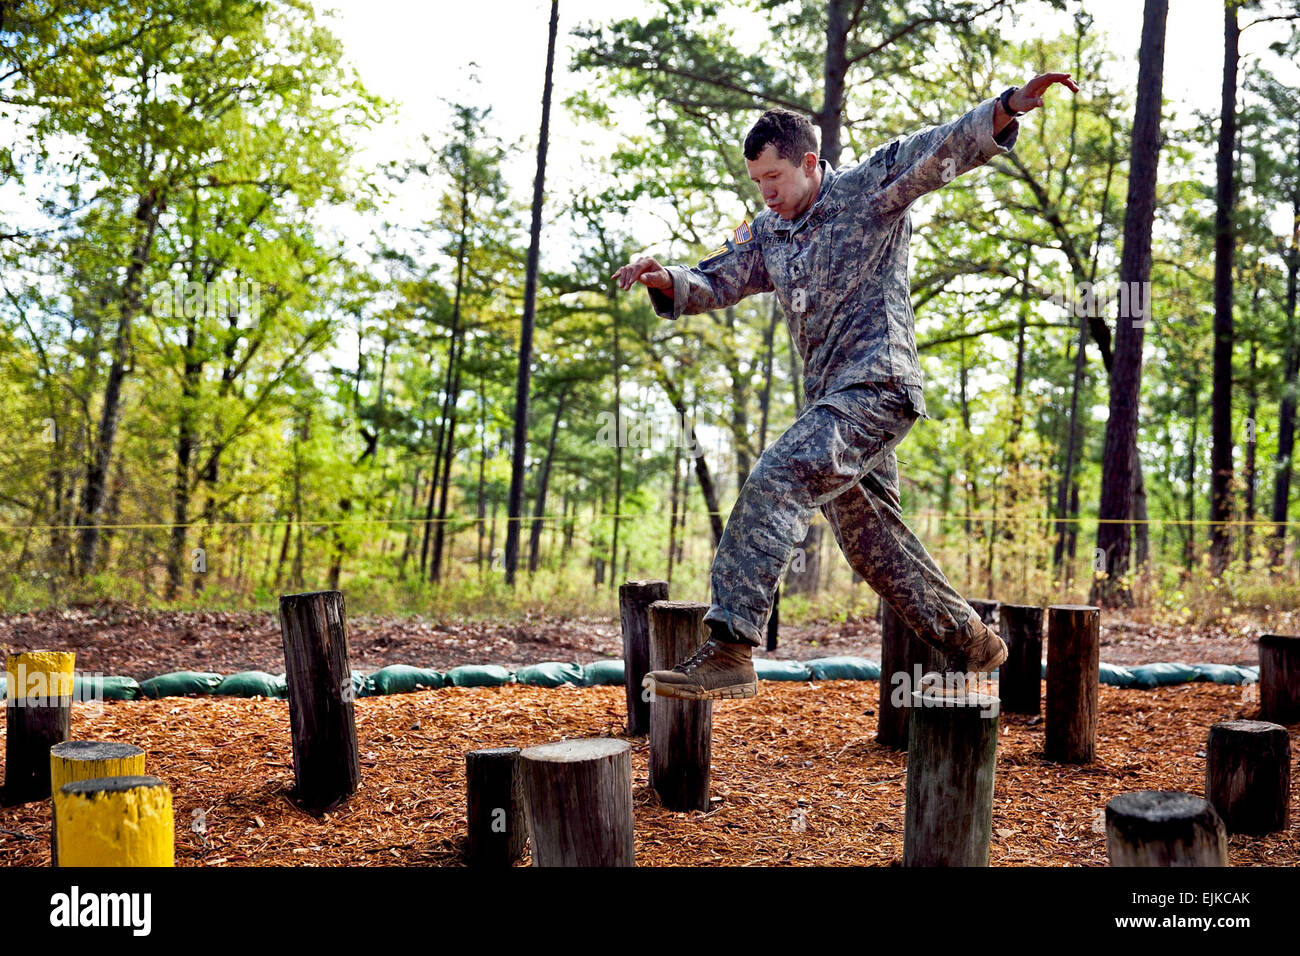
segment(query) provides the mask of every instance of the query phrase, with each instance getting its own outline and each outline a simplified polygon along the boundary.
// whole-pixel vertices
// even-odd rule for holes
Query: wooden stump
[[[1210,729],[1206,749],[1206,798],[1222,818],[1227,833],[1242,833],[1256,835],[1287,829],[1290,797],[1290,740],[1286,728],[1276,723],[1248,720],[1233,720],[1214,724]]]
[[[709,809],[709,799],[713,702],[709,700],[686,700],[653,695],[650,707],[650,737],[649,782],[666,808],[678,811]],[[709,605],[689,602],[658,601],[650,606],[650,670],[669,670],[696,651],[707,638],[707,626],[703,621]]]
[[[992,826],[992,806],[999,706],[997,696],[968,692],[960,687],[939,687],[913,692],[908,745],[904,847],[904,866],[988,866]]]
[[[74,654],[70,652],[29,651],[10,655],[6,662],[6,756],[3,804],[13,805],[51,798],[50,763],[50,747],[69,739],[73,680]]]
[[[967,599],[967,602],[977,614],[984,624],[996,630],[998,625],[1000,602],[990,599]]]
[[[1091,763],[1095,758],[1098,711],[1100,609],[1093,606],[1053,605],[1048,608],[1048,646],[1045,741],[1045,755],[1048,760],[1070,763]]]
[[[51,792],[56,793],[66,784],[83,780],[101,778],[141,776],[145,774],[145,751],[133,745],[98,741],[69,741],[53,746],[50,750],[50,771]],[[58,866],[57,819],[53,819],[51,831],[51,865]]]
[[[1200,797],[1175,791],[1138,791],[1117,796],[1107,803],[1105,811],[1108,856],[1111,866],[1138,867],[1222,867],[1228,864],[1226,832],[1222,821],[1212,806]]]
[[[944,670],[945,655],[919,638],[884,598],[880,599],[882,639],[877,741],[883,745],[902,750],[908,746],[908,716],[912,700],[911,694],[919,689],[921,676],[925,673]]]
[[[344,597],[338,590],[280,596],[279,613],[286,660],[286,676],[293,742],[296,800],[309,812],[317,815],[338,805],[359,788],[359,761],[354,712],[354,695],[348,658],[348,647]]]
[[[634,852],[630,746],[626,741],[603,738],[565,741],[523,749],[520,755],[528,829],[531,841],[533,866],[545,867],[570,866],[634,866]]]
[[[174,826],[171,794],[167,784],[154,776],[131,776],[95,778],[67,783],[54,795],[54,813],[60,834],[59,867],[170,867],[174,865]]]
[[[660,580],[628,581],[619,587],[619,596],[627,707],[627,734],[632,737],[649,734],[650,702],[643,694],[641,684],[646,673],[650,670],[649,607],[654,602],[668,599],[669,591],[668,582]]]
[[[521,774],[518,768],[519,747],[480,749],[466,754],[466,780],[468,833],[466,859],[468,865],[486,867],[508,867],[521,858],[527,835]]]
[[[999,695],[1004,711],[1037,715],[1041,708],[1042,640],[1043,607],[1003,604],[1000,608],[1000,635],[1008,647],[1009,659],[999,668]]]
[[[1260,719],[1286,725],[1300,722],[1300,636],[1270,634],[1261,636],[1258,642],[1260,666],[1259,678],[1260,708]]]

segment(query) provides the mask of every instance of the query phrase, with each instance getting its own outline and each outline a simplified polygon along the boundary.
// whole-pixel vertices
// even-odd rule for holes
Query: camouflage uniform
[[[924,640],[949,648],[974,614],[901,518],[895,448],[919,416],[926,416],[914,335],[908,272],[911,202],[1013,147],[1020,127],[1013,119],[996,140],[993,134],[994,97],[952,122],[923,130],[880,149],[855,167],[834,169],[822,160],[822,184],[814,204],[795,221],[786,221],[767,209],[694,267],[669,266],[674,295],[648,290],[657,314],[666,319],[723,308],[755,293],[775,291],[804,364],[806,405],[791,427],[763,452],[741,490],[710,569],[713,603],[704,620],[727,622],[735,636],[760,645],[779,580],[818,507],[826,517],[848,562]]]

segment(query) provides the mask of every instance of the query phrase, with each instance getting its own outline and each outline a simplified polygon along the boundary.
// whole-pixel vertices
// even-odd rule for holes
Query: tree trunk
[[[506,584],[514,587],[519,554],[520,522],[522,518],[529,409],[529,395],[541,226],[556,36],[558,20],[558,0],[552,0],[541,121],[532,207],[529,250],[527,258],[524,309],[521,327],[513,434],[511,484],[509,492],[507,538],[505,553]]]
[[[827,14],[826,55],[824,67],[824,96],[822,109],[815,118],[820,130],[821,149],[820,156],[828,162],[832,168],[837,168],[840,160],[842,115],[845,103],[845,80],[848,68],[847,45],[849,26],[848,9],[850,5],[849,0],[827,0],[826,8]]]
[[[1120,269],[1120,292],[1110,379],[1110,398],[1103,459],[1105,466],[1101,490],[1097,546],[1105,555],[1105,575],[1094,576],[1091,602],[1106,607],[1131,604],[1132,599],[1127,580],[1131,540],[1129,520],[1133,509],[1134,472],[1137,466],[1137,440],[1143,343],[1150,301],[1151,237],[1160,147],[1160,126],[1165,30],[1169,0],[1146,0],[1142,36],[1124,229],[1124,241]]]
[[[1234,322],[1233,311],[1233,262],[1235,231],[1232,219],[1235,203],[1235,184],[1233,150],[1236,137],[1236,105],[1239,29],[1236,16],[1236,0],[1224,0],[1224,51],[1217,167],[1215,239],[1213,382],[1211,404],[1212,423],[1211,474],[1211,522],[1210,531],[1211,573],[1217,576],[1225,571],[1229,556],[1229,521],[1232,513],[1231,491],[1233,443],[1231,414],[1232,406]]]
[[[142,306],[144,273],[151,251],[158,220],[165,203],[153,190],[139,199],[135,215],[139,235],[122,284],[118,324],[113,346],[113,357],[105,388],[98,430],[80,504],[78,521],[79,529],[77,572],[83,576],[93,572],[100,531],[99,522],[119,420],[122,391],[129,361],[132,324]]]
[[[567,389],[561,389],[558,397],[546,454],[538,481],[538,491],[536,499],[534,519],[530,537],[529,572],[534,574],[540,566],[541,538],[544,522],[548,482],[554,456],[559,426],[562,418],[567,396]]]
[[[1274,523],[1270,545],[1270,566],[1279,571],[1284,549],[1292,472],[1297,399],[1297,393],[1300,388],[1300,330],[1297,326],[1297,291],[1300,272],[1300,171],[1293,183],[1292,202],[1293,224],[1290,244],[1285,257],[1287,266],[1285,374],[1279,411],[1278,444],[1275,462],[1275,476],[1271,519]],[[1295,162],[1300,168],[1300,138],[1298,138]]]

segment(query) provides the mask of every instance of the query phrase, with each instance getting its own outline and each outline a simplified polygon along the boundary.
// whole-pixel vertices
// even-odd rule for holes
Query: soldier
[[[768,110],[750,129],[743,144],[746,167],[768,207],[692,268],[662,265],[644,256],[620,268],[613,277],[625,292],[638,282],[647,287],[656,314],[667,319],[723,308],[756,293],[775,291],[805,366],[805,406],[789,429],[762,453],[739,493],[711,565],[712,604],[704,619],[712,634],[700,649],[672,670],[651,672],[644,681],[659,695],[693,699],[750,698],[758,692],[751,652],[764,635],[776,587],[817,508],[825,515],[848,562],[921,638],[947,654],[948,669],[976,674],[997,668],[1007,658],[1007,647],[954,589],[901,517],[895,448],[925,410],[915,343],[908,273],[910,206],[916,199],[1012,148],[1020,132],[1016,117],[1043,104],[1042,94],[1056,82],[1078,91],[1069,74],[1049,73],[988,99],[954,121],[918,132],[875,151],[865,163],[837,170],[818,158],[815,132],[805,117],[785,109]]]

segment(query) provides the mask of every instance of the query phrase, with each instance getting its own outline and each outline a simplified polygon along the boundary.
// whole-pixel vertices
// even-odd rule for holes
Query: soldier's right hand
[[[638,257],[616,271],[612,277],[625,292],[638,282],[648,287],[671,292],[673,285],[672,276],[653,257]]]

